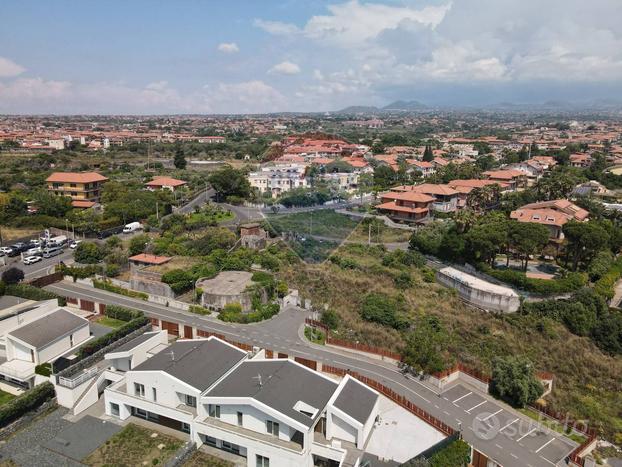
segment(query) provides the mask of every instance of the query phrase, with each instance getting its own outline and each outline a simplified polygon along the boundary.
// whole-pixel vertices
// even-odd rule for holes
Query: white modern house
[[[301,164],[292,164],[284,166],[270,166],[262,167],[259,171],[248,173],[248,179],[251,187],[256,188],[260,193],[270,192],[274,198],[290,190],[297,188],[306,188],[308,184],[305,176],[306,166]]]
[[[6,361],[0,364],[0,378],[15,384],[26,387],[32,387],[35,383],[35,366],[52,361],[76,348],[90,338],[90,332],[89,321],[63,308],[57,306],[55,310],[35,320],[14,329],[7,333],[5,337],[5,345]]]
[[[215,337],[205,339],[179,340],[126,372],[121,380],[107,387],[104,393],[106,414],[124,420],[132,416],[143,418],[185,432],[196,443],[237,455],[249,466],[273,466],[354,465],[361,456],[375,426],[379,425],[379,393],[349,376],[339,380],[330,378],[289,359],[264,359],[262,352],[245,352]]]

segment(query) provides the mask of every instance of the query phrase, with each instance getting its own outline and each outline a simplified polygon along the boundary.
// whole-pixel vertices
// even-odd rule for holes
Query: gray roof
[[[302,367],[290,361],[282,360],[245,361],[205,395],[216,397],[250,397],[305,425],[309,428],[319,416],[337,388],[337,384],[321,376],[315,372]],[[293,408],[299,400],[316,409],[317,412],[313,418],[303,414]],[[261,376],[261,386],[257,375]]]
[[[246,356],[245,352],[213,338],[208,340],[198,340],[178,341],[155,355],[136,367],[133,371],[163,371],[199,390],[204,391],[219,379],[237,363]]]
[[[148,340],[159,333],[159,330],[154,332],[148,332],[138,336],[123,344],[118,347],[110,352],[108,353],[117,353],[129,351]]]
[[[9,335],[14,337],[36,348],[42,348],[52,343],[76,330],[88,325],[88,321],[62,308],[10,332]]]
[[[368,388],[352,379],[349,379],[343,387],[333,405],[362,424],[366,422],[376,402],[378,395]]]

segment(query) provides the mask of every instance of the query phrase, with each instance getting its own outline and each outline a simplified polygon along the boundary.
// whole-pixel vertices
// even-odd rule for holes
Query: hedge
[[[35,373],[42,376],[49,377],[52,373],[52,367],[51,363],[47,362],[47,363],[40,364],[35,367]]]
[[[522,272],[510,269],[494,269],[487,265],[481,263],[477,266],[481,271],[501,281],[514,285],[520,289],[542,295],[550,295],[561,294],[575,291],[587,284],[587,274],[576,272],[569,272],[563,278],[549,280],[541,279],[529,278]]]
[[[210,310],[202,306],[198,305],[190,305],[188,312],[189,310],[189,312],[201,315],[209,315],[211,314]]]
[[[74,280],[79,279],[84,279],[93,276],[97,274],[101,274],[103,269],[101,265],[89,265],[81,267],[61,265],[58,269],[66,276],[71,276]]]
[[[38,385],[6,403],[0,407],[0,428],[2,428],[29,412],[37,408],[47,401],[51,399],[55,396],[54,386],[50,382],[46,382]]]
[[[107,305],[104,312],[104,315],[115,319],[128,322],[139,317],[143,316],[143,313],[140,311],[117,305]]]
[[[226,322],[233,322],[245,324],[262,321],[270,318],[278,314],[280,308],[278,304],[274,303],[269,303],[260,306],[258,309],[249,313],[235,312],[229,312],[224,310],[219,313],[219,319]]]
[[[604,274],[594,285],[594,290],[596,293],[609,300],[613,298],[615,294],[615,285],[622,275],[622,256],[614,261],[607,273]]]
[[[118,340],[137,329],[147,324],[149,321],[148,317],[141,316],[128,322],[119,328],[118,328],[103,336],[88,342],[79,349],[77,355],[80,360],[89,356],[101,349]]]
[[[129,297],[134,298],[138,298],[142,300],[148,300],[148,294],[142,292],[126,289],[122,287],[115,285],[108,281],[102,280],[93,279],[93,286],[98,289],[100,289],[119,294]]]
[[[59,305],[62,306],[66,306],[66,299],[52,292],[26,284],[14,284],[6,286],[5,294],[22,298],[39,301],[53,299],[58,299]]]

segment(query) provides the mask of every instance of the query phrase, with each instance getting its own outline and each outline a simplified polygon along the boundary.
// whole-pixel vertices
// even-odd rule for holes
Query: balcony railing
[[[58,377],[58,385],[71,389],[75,388],[94,377],[99,373],[101,369],[96,367],[92,367],[77,375],[72,378],[64,377],[62,376]]]

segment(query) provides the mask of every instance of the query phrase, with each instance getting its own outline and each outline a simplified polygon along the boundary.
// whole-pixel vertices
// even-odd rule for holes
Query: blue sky
[[[485,105],[502,101],[539,102],[554,99],[571,101],[614,98],[622,94],[622,2],[618,0],[432,0],[371,1],[355,0],[155,1],[2,0],[0,38],[0,113],[229,113],[333,110],[349,105],[383,105],[395,99],[414,99],[432,105]]]

